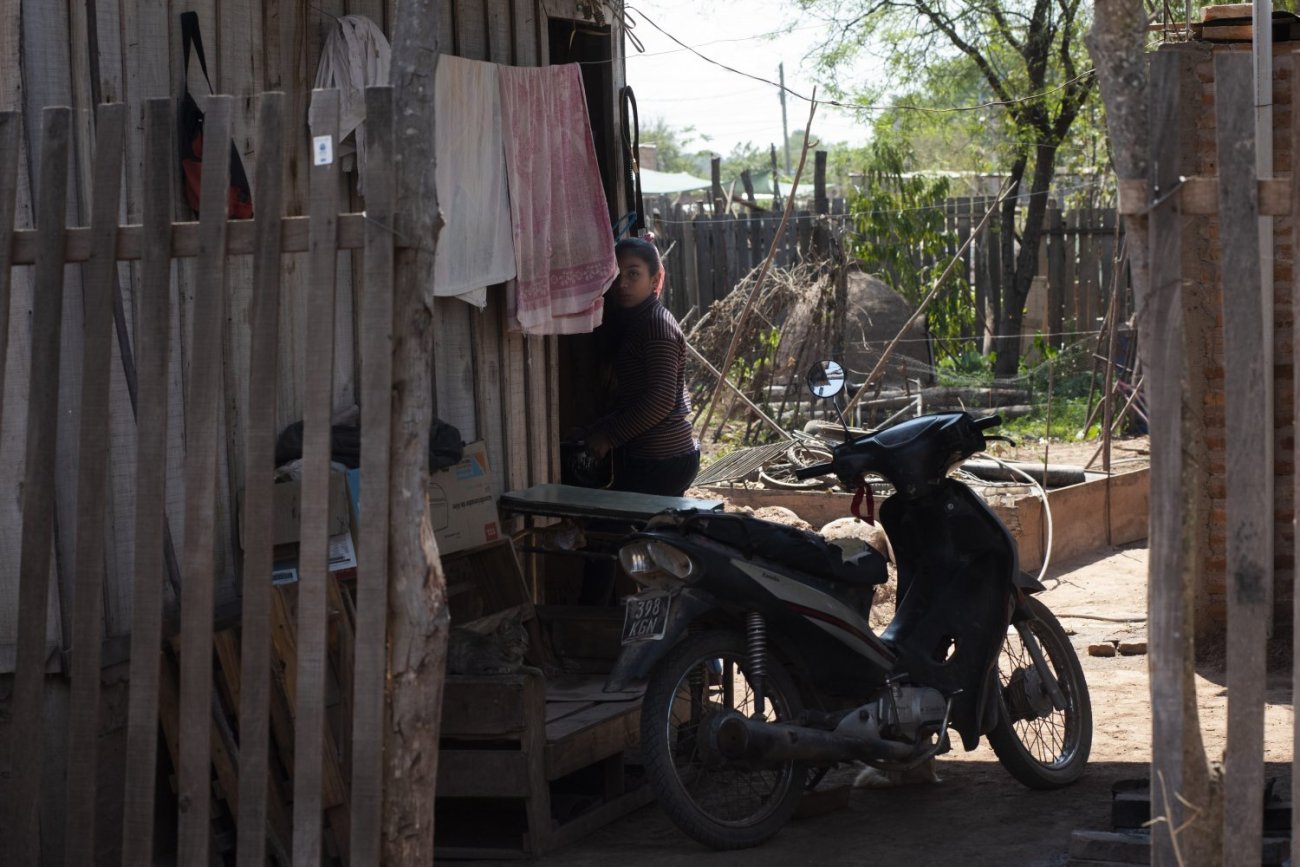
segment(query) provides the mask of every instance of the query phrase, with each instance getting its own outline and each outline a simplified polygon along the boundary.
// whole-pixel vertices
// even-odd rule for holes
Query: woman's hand
[[[612,445],[608,437],[602,433],[595,433],[588,438],[587,445],[587,450],[595,459],[600,460],[606,457],[612,448]]]

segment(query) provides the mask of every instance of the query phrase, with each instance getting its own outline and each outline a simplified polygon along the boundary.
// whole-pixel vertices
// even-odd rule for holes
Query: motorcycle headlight
[[[619,553],[619,559],[623,568],[637,583],[649,586],[659,586],[685,583],[695,571],[695,565],[687,553],[663,541],[642,539],[634,541],[622,547]]]

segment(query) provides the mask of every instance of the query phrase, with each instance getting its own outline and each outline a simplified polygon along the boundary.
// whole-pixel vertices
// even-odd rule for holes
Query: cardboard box
[[[444,555],[496,541],[502,534],[485,446],[482,440],[466,444],[461,462],[431,474],[427,491],[432,525],[440,554]]]
[[[276,483],[273,487],[272,520],[273,546],[278,546],[298,543],[301,525],[301,506],[302,488],[299,480]],[[332,472],[330,477],[329,494],[329,512],[327,533],[330,537],[349,532],[351,523],[347,490],[344,472]],[[241,549],[245,545],[244,491],[239,492],[239,524]]]

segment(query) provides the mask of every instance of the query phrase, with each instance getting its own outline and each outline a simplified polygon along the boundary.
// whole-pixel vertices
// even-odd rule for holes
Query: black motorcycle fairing
[[[650,520],[647,530],[697,534],[740,551],[747,559],[759,558],[798,569],[802,572],[836,583],[856,587],[874,587],[888,580],[887,563],[883,555],[864,552],[862,556],[846,559],[841,548],[813,533],[790,526],[760,519],[744,514],[694,510],[682,510],[662,514]]]
[[[894,550],[899,579],[898,612],[881,637],[899,653],[894,674],[953,695],[952,726],[961,734],[966,750],[975,749],[982,734],[987,678],[998,657],[1011,615],[1013,577],[1018,571],[1014,544],[1006,528],[979,498],[960,483],[945,479],[931,495],[907,498],[891,497],[882,505],[880,517]]]
[[[965,412],[947,412],[917,417],[837,446],[832,463],[833,473],[850,485],[866,473],[878,474],[886,479],[904,496],[927,496],[941,486],[950,468],[972,454],[984,449],[986,441],[978,421]]]

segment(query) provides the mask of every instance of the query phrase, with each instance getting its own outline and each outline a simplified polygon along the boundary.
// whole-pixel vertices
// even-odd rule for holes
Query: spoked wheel
[[[662,808],[679,828],[696,840],[715,849],[749,848],[771,838],[793,814],[807,777],[807,767],[790,761],[775,767],[759,767],[724,759],[709,750],[705,735],[710,718],[730,709],[751,717],[755,712],[754,692],[747,671],[749,666],[743,638],[735,633],[713,631],[691,636],[660,662],[650,679],[642,706],[641,743],[648,779]],[[783,668],[770,664],[764,679],[765,718],[770,721],[790,720],[802,709],[796,688]]]
[[[1084,771],[1090,751],[1092,736],[1092,715],[1087,685],[1076,653],[1062,627],[1046,606],[1032,597],[1027,600],[1032,616],[1025,622],[1009,627],[999,660],[999,721],[987,736],[1002,765],[1020,782],[1034,789],[1054,789],[1075,782]],[[1049,683],[1036,665],[1032,649],[1019,630],[1026,629],[1042,650],[1042,659],[1059,688],[1061,701],[1054,702]]]

